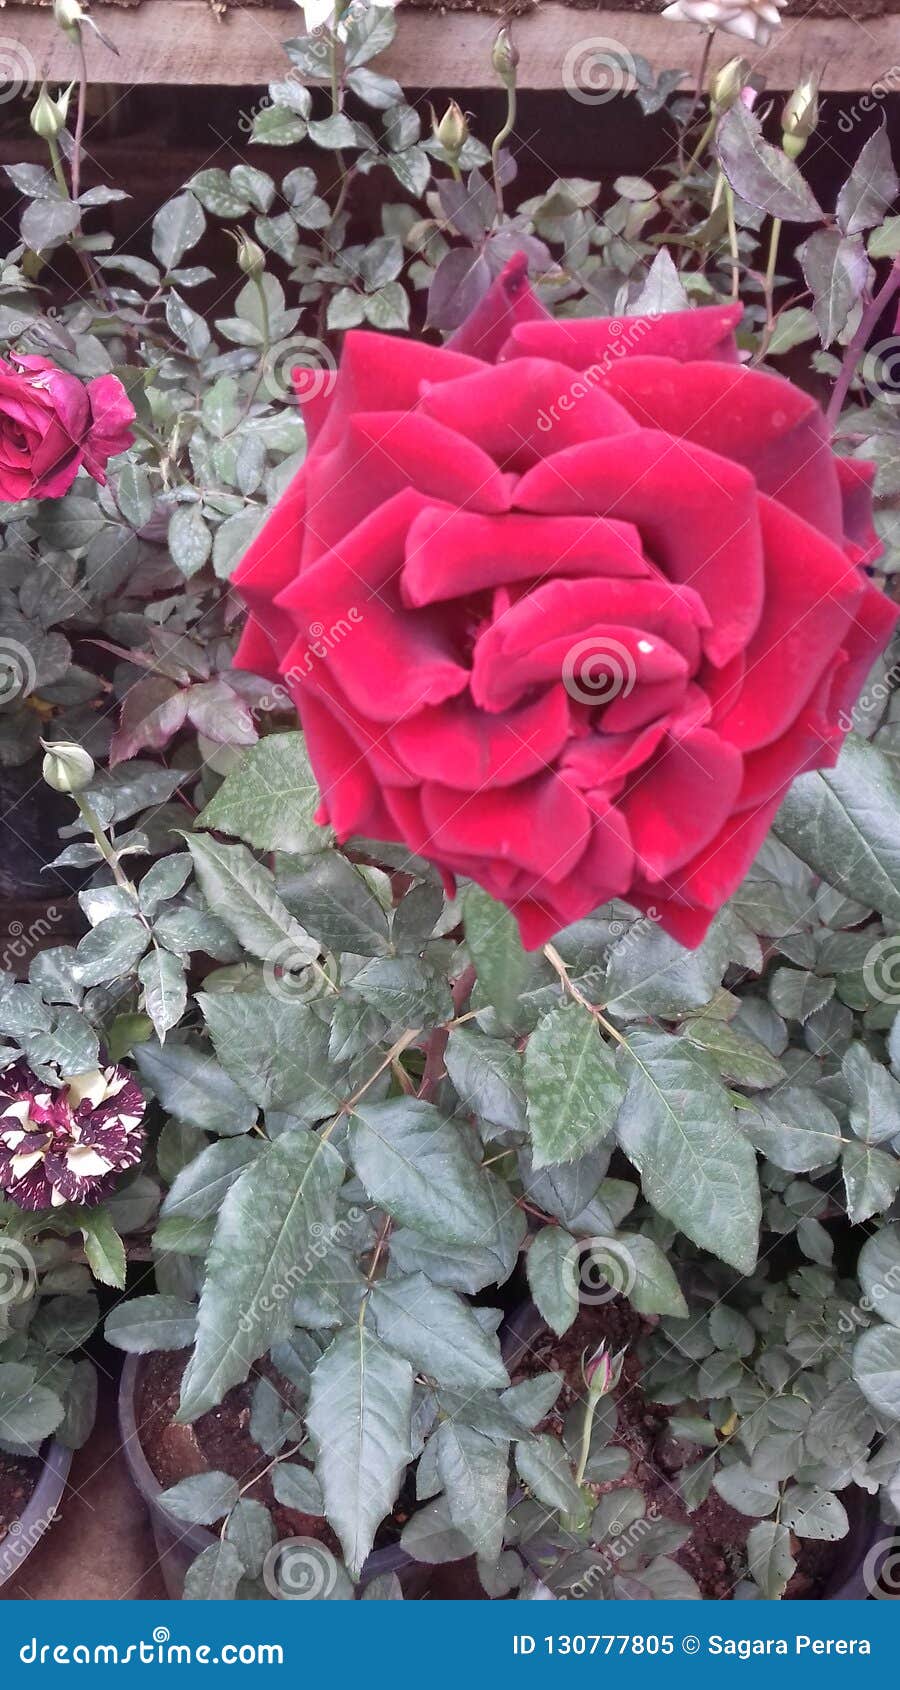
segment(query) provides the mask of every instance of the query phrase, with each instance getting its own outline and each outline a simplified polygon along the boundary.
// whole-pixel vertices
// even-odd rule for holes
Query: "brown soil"
[[[186,1477],[212,1470],[226,1472],[247,1488],[245,1494],[270,1508],[278,1539],[299,1536],[318,1538],[336,1553],[341,1553],[336,1539],[324,1519],[287,1508],[275,1500],[269,1469],[271,1460],[249,1436],[253,1387],[261,1372],[276,1384],[287,1406],[294,1407],[291,1387],[272,1370],[263,1366],[244,1384],[232,1390],[218,1406],[190,1425],[175,1424],[181,1381],[190,1352],[159,1352],[145,1359],[138,1376],[136,1414],[144,1455],[161,1485],[168,1487]]]
[[[693,1537],[672,1557],[694,1578],[704,1599],[729,1600],[739,1579],[746,1576],[743,1549],[753,1521],[724,1502],[715,1491],[690,1515],[685,1508],[677,1488],[679,1469],[702,1457],[702,1449],[688,1450],[667,1434],[671,1410],[648,1400],[640,1387],[641,1365],[630,1347],[617,1393],[618,1427],[612,1442],[626,1449],[630,1457],[629,1471],[619,1480],[594,1486],[597,1495],[622,1487],[641,1490],[649,1511],[691,1526]],[[582,1310],[572,1328],[560,1340],[549,1330],[532,1342],[527,1356],[512,1374],[516,1381],[552,1368],[564,1373],[565,1383],[554,1410],[542,1429],[560,1433],[564,1416],[576,1401],[583,1401],[582,1358],[604,1340],[613,1352],[634,1343],[649,1327],[622,1298],[607,1304]],[[791,1546],[798,1565],[785,1594],[792,1599],[820,1597],[839,1552],[839,1545],[804,1540]]]
[[[0,1451],[0,1540],[6,1537],[10,1530],[20,1518],[36,1486],[41,1470],[41,1461],[35,1457],[20,1457]]]

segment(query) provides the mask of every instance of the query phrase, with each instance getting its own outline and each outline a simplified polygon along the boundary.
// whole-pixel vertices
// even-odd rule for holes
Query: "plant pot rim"
[[[856,1486],[852,1486],[848,1511],[850,1528],[846,1537],[840,1541],[840,1553],[819,1600],[867,1600],[871,1594],[864,1579],[863,1568],[869,1551],[873,1549],[885,1529],[880,1521],[877,1500]],[[504,1358],[512,1361],[531,1346],[536,1338],[552,1331],[532,1300],[526,1300],[507,1318],[502,1333]]]
[[[0,1586],[4,1585],[19,1569],[56,1516],[71,1465],[73,1451],[54,1439],[42,1446],[39,1457],[43,1464],[39,1477],[24,1509],[0,1543]]]
[[[159,1499],[164,1489],[149,1465],[141,1444],[135,1411],[137,1386],[140,1367],[146,1356],[131,1353],[126,1356],[121,1376],[119,1394],[119,1424],[122,1446],[132,1480],[149,1508],[153,1522],[195,1557],[218,1540],[206,1527],[199,1525],[184,1525],[164,1508]],[[411,1559],[398,1543],[372,1551],[364,1564],[359,1582],[362,1587],[377,1576],[399,1571],[410,1563]]]

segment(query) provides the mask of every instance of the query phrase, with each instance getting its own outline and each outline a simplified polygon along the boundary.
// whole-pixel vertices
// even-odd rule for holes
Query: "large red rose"
[[[348,335],[335,388],[306,406],[312,444],[305,464],[235,576],[252,613],[236,661],[286,681],[300,713],[327,818],[342,840],[354,834],[406,843],[447,873],[473,878],[516,913],[525,944],[533,947],[615,895],[656,912],[669,933],[693,946],[746,872],[789,785],[802,770],[833,765],[864,677],[889,637],[897,612],[860,567],[879,555],[870,517],[869,467],[833,456],[818,405],[786,380],[741,366],[732,340],[740,306],[710,307],[653,318],[551,320],[538,305],[516,260],[446,348],[359,331]]]
[[[125,450],[133,442],[130,427],[136,413],[119,379],[112,375],[99,376],[84,385],[78,378],[63,371],[42,357],[9,353],[10,362],[0,359],[0,502],[14,502],[29,498],[59,497],[68,490],[82,464],[97,482],[104,484],[107,459]]]

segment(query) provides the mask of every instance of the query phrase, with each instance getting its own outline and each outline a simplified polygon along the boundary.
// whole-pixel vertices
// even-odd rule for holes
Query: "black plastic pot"
[[[880,1521],[876,1499],[856,1487],[852,1487],[843,1497],[849,1520],[849,1533],[840,1542],[838,1554],[822,1598],[829,1600],[867,1600],[872,1595],[863,1575],[867,1557],[888,1530]],[[502,1334],[504,1355],[509,1367],[550,1330],[532,1301],[522,1305],[509,1319]]]
[[[27,1557],[57,1516],[72,1460],[72,1451],[54,1440],[42,1450],[42,1470],[34,1489],[19,1519],[12,1523],[6,1535],[0,1543],[0,1587],[18,1573]]]
[[[119,1422],[122,1446],[132,1479],[148,1509],[162,1574],[168,1596],[176,1601],[182,1598],[186,1572],[197,1556],[217,1540],[205,1527],[180,1525],[161,1505],[159,1499],[163,1489],[149,1465],[140,1443],[135,1411],[136,1388],[141,1356],[128,1355],[123,1368],[119,1396]],[[405,1594],[420,1595],[422,1576],[428,1570],[415,1562],[396,1544],[373,1552],[364,1564],[360,1582],[363,1587],[378,1575],[397,1573],[404,1585]]]

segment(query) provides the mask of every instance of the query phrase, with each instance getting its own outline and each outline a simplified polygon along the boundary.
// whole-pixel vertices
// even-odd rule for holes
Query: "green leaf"
[[[808,971],[791,968],[779,968],[773,974],[769,992],[770,1002],[777,1012],[786,1018],[804,1023],[834,996],[835,984],[834,979],[824,979]]]
[[[575,1483],[566,1453],[558,1439],[548,1434],[543,1434],[530,1440],[517,1443],[515,1447],[516,1464],[522,1481],[539,1501],[552,1509],[577,1516],[584,1511],[585,1498]]]
[[[144,527],[150,520],[153,510],[153,501],[148,472],[143,465],[127,462],[120,473],[115,486],[116,501],[121,512],[131,527],[137,530]]]
[[[879,224],[896,197],[900,185],[892,160],[891,144],[887,126],[884,122],[865,143],[838,197],[836,212],[838,223],[845,234],[851,234]]]
[[[562,1226],[546,1226],[536,1233],[525,1258],[529,1288],[540,1314],[557,1335],[562,1335],[574,1322],[579,1307],[578,1282],[579,1245]]]
[[[188,1601],[233,1600],[245,1570],[235,1545],[222,1538],[203,1551],[189,1567],[185,1576],[183,1598]]]
[[[645,1195],[654,1207],[696,1243],[745,1273],[751,1272],[757,1259],[761,1213],[757,1168],[754,1150],[739,1131],[728,1095],[706,1058],[676,1038],[650,1030],[636,1029],[629,1038],[628,1066],[630,1070],[628,1090],[618,1118],[617,1131],[622,1148],[641,1173]]]
[[[441,1565],[471,1556],[473,1547],[467,1538],[453,1525],[445,1499],[440,1497],[437,1501],[417,1510],[405,1526],[400,1539],[401,1547],[416,1561],[429,1565]]]
[[[299,1464],[281,1461],[274,1467],[272,1475],[272,1485],[276,1500],[286,1507],[298,1512],[318,1516],[324,1514],[324,1502],[320,1484],[314,1472],[309,1468]]]
[[[620,1235],[614,1242],[614,1255],[621,1254],[629,1268],[630,1287],[626,1287],[624,1293],[637,1312],[644,1315],[661,1314],[685,1318],[689,1312],[675,1275],[665,1256],[653,1239],[641,1234]]]
[[[714,1487],[720,1496],[732,1507],[743,1514],[765,1516],[771,1513],[779,1499],[779,1484],[777,1479],[767,1479],[753,1472],[744,1464],[739,1462],[718,1472],[713,1481]]]
[[[189,1347],[193,1343],[196,1327],[197,1307],[175,1296],[149,1295],[130,1299],[112,1310],[105,1323],[105,1337],[112,1345],[129,1353],[144,1354],[160,1350],[176,1350]]]
[[[363,1326],[355,1325],[340,1332],[314,1369],[306,1420],[317,1450],[316,1475],[322,1487],[328,1519],[340,1540],[351,1577],[357,1580],[373,1543],[376,1529],[395,1503],[407,1464],[412,1459],[411,1428],[413,1373],[408,1362],[395,1356]]]
[[[866,1240],[860,1252],[857,1265],[858,1277],[869,1307],[893,1326],[900,1327],[900,1224],[895,1222],[883,1227]]]
[[[79,1211],[79,1222],[82,1232],[86,1258],[95,1277],[103,1284],[121,1290],[125,1287],[127,1265],[124,1245],[106,1210],[101,1208]]]
[[[785,1071],[781,1063],[767,1050],[765,1045],[729,1023],[706,1018],[693,1018],[684,1022],[680,1029],[682,1035],[711,1056],[720,1074],[734,1084],[751,1089],[767,1088],[778,1085],[785,1079]]]
[[[813,294],[815,313],[823,346],[829,346],[845,328],[850,313],[866,283],[868,266],[862,241],[858,238],[848,238],[836,229],[821,229],[809,236],[798,252],[806,281]]]
[[[900,780],[891,757],[851,733],[847,738],[835,769],[803,775],[795,782],[776,817],[775,833],[805,862],[842,893],[876,908],[887,920],[900,921]]]
[[[42,253],[62,244],[77,228],[80,221],[79,207],[69,199],[61,200],[34,200],[26,207],[21,218],[21,233],[23,242],[35,252]]]
[[[178,1024],[185,1010],[187,1001],[187,986],[185,972],[181,959],[167,950],[154,946],[143,958],[138,967],[138,974],[143,990],[143,1006],[151,1020],[158,1038],[163,1042],[168,1031]]]
[[[752,206],[772,216],[799,223],[818,221],[822,216],[821,209],[797,166],[787,158],[782,150],[771,145],[762,138],[759,120],[739,99],[719,121],[716,137],[716,152],[721,169],[736,194]]]
[[[187,835],[186,842],[193,858],[198,881],[212,913],[220,917],[251,955],[292,968],[305,965],[319,957],[319,946],[290,914],[276,891],[272,873],[257,862],[244,844],[219,843],[207,834]]]
[[[849,1217],[854,1224],[860,1224],[889,1208],[900,1188],[900,1158],[895,1154],[861,1142],[851,1141],[844,1144],[841,1160]]]
[[[263,1151],[263,1141],[255,1137],[243,1136],[223,1139],[203,1148],[186,1163],[175,1176],[163,1202],[161,1214],[164,1218],[176,1216],[184,1219],[205,1220],[216,1215],[226,1194],[240,1174]]]
[[[160,1493],[158,1501],[176,1519],[191,1524],[212,1525],[228,1513],[238,1501],[239,1489],[237,1482],[228,1474],[220,1471],[210,1471],[188,1476]]]
[[[261,108],[254,116],[250,140],[256,143],[278,146],[292,145],[305,139],[307,126],[302,117],[278,105]]]
[[[247,1497],[241,1497],[233,1507],[225,1529],[225,1541],[233,1545],[248,1576],[252,1578],[261,1578],[266,1558],[275,1541],[275,1530],[269,1509],[259,1502]]]
[[[578,1003],[567,1003],[545,1015],[529,1040],[525,1054],[524,1077],[535,1168],[574,1160],[608,1137],[625,1090],[616,1070],[613,1055],[606,1045],[590,1012]]]
[[[747,1537],[747,1556],[749,1570],[763,1597],[769,1600],[780,1600],[796,1568],[796,1562],[790,1551],[790,1532],[782,1522],[763,1520],[752,1528]]]
[[[881,1324],[862,1333],[856,1342],[853,1354],[853,1376],[868,1400],[878,1413],[885,1415],[889,1420],[900,1420],[900,1329]]]
[[[466,1025],[454,1028],[449,1037],[445,1059],[447,1070],[463,1105],[489,1124],[521,1133],[526,1128],[524,1076],[521,1055],[500,1039],[486,1037],[477,1027]]]
[[[247,1167],[223,1199],[210,1252],[199,1309],[196,1345],[182,1383],[179,1421],[191,1421],[218,1404],[229,1389],[245,1379],[252,1364],[289,1325],[290,1303],[298,1262],[323,1230],[333,1224],[336,1195],[344,1176],[344,1165],[334,1148],[312,1132],[285,1133]]]
[[[842,1073],[850,1092],[850,1125],[857,1137],[869,1144],[879,1144],[900,1134],[900,1084],[883,1064],[876,1062],[862,1042],[855,1042],[849,1046],[842,1059]]]
[[[220,169],[208,169],[200,172],[190,179],[188,186],[204,207],[214,215],[223,218],[235,218],[244,216],[250,208],[248,199],[234,187],[227,173]]]
[[[152,1040],[135,1048],[134,1059],[141,1076],[152,1089],[164,1109],[176,1119],[196,1128],[226,1136],[247,1132],[256,1123],[258,1108],[203,1046],[169,1042],[164,1048]]]
[[[7,1369],[0,1367],[0,1441],[28,1446],[36,1453],[43,1442],[60,1424],[64,1417],[64,1407],[59,1397],[47,1387],[37,1382],[23,1388],[21,1383],[5,1385],[2,1376]]]
[[[314,1005],[265,991],[198,993],[197,998],[218,1054],[231,1077],[266,1110],[286,1110],[307,1123],[320,1119],[338,1109],[346,1092],[345,1077],[328,1059],[329,1023],[318,1014]]]
[[[192,193],[185,191],[163,205],[153,218],[152,251],[166,272],[178,264],[185,251],[197,244],[205,231],[205,218],[200,205]]]
[[[99,923],[80,941],[72,967],[73,978],[81,985],[87,987],[119,979],[134,971],[149,942],[147,930],[138,919],[127,916],[112,916]]]
[[[203,518],[199,502],[175,507],[170,520],[167,537],[169,550],[174,562],[185,578],[189,579],[201,569],[210,557],[212,549],[212,536],[209,528]]]
[[[452,1245],[483,1245],[495,1232],[495,1212],[483,1176],[467,1149],[463,1132],[432,1105],[416,1099],[404,1098],[357,1108],[351,1126],[351,1151],[356,1171],[373,1200],[401,1223]]]
[[[508,909],[494,900],[481,888],[473,884],[466,888],[463,900],[463,910],[467,947],[477,970],[480,986],[485,997],[506,1024],[514,1024],[518,1003],[519,990],[528,970],[528,958],[523,948],[516,921]]]
[[[846,1536],[849,1529],[848,1517],[843,1505],[832,1492],[812,1486],[793,1484],[786,1491],[782,1502],[781,1518],[786,1527],[800,1538],[831,1542]]]
[[[479,1554],[494,1563],[501,1555],[506,1519],[509,1475],[508,1448],[463,1424],[447,1418],[440,1424],[435,1434],[437,1467],[453,1525],[464,1535]]]
[[[278,888],[285,905],[326,948],[335,952],[348,951],[361,956],[386,957],[391,953],[387,916],[380,902],[369,889],[362,875],[343,855],[330,850],[288,870],[279,877]]]
[[[642,1018],[648,1015],[658,1015],[669,1018],[706,1006],[718,988],[730,953],[730,934],[727,918],[719,917],[702,943],[696,950],[688,951],[657,925],[645,920],[624,934],[610,952],[606,980],[605,997],[610,1013],[622,1018]]]
[[[353,978],[353,989],[364,1001],[381,1014],[393,1025],[403,1027],[420,1027],[448,1021],[453,1017],[453,1004],[445,977],[432,965],[414,956],[398,957],[376,957],[366,963]]]
[[[509,1380],[496,1339],[485,1334],[471,1309],[453,1292],[431,1284],[422,1273],[381,1282],[372,1292],[370,1303],[380,1338],[394,1351],[408,1359],[415,1369],[443,1385],[474,1390],[508,1387]]]
[[[319,803],[319,791],[308,760],[304,739],[300,732],[267,735],[248,750],[197,819],[197,826],[233,834],[260,850],[299,853],[322,849],[328,842],[328,831],[317,826],[312,818]]]
[[[75,1362],[70,1381],[64,1396],[65,1417],[56,1429],[56,1440],[71,1449],[81,1448],[92,1432],[96,1417],[98,1389],[97,1371],[92,1361],[87,1358],[81,1358]]]

